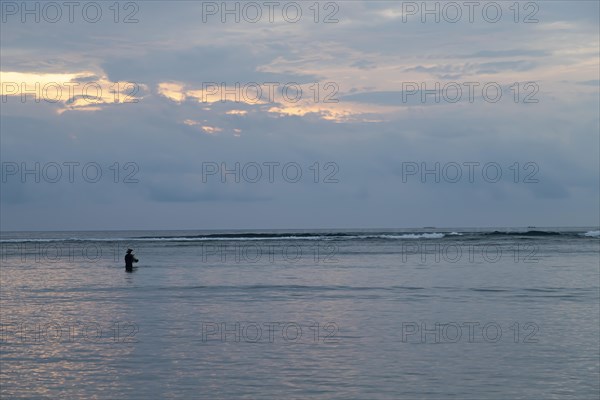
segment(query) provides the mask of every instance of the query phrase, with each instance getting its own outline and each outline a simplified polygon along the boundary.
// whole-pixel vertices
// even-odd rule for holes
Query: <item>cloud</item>
[[[170,50],[154,51],[134,57],[117,57],[108,59],[100,65],[111,79],[120,80],[127,80],[153,84],[166,81],[181,82],[196,86],[201,86],[206,83],[226,83],[233,86],[236,82],[242,85],[255,82],[261,84],[268,82],[278,82],[282,84],[294,82],[300,84],[319,80],[315,75],[283,72],[263,72],[260,68],[267,61],[276,57],[278,53],[267,50],[266,54],[257,55],[245,46],[232,45],[222,48],[211,46],[199,46],[178,51]],[[147,68],[148,62],[152,63],[152,68]]]
[[[108,19],[98,23],[23,24],[15,20],[2,25],[1,83],[16,81],[45,84],[53,80],[84,85],[98,80],[103,92],[97,103],[88,102],[80,92],[57,102],[21,100],[20,87],[0,104],[0,155],[3,162],[96,162],[103,168],[103,179],[94,185],[84,181],[36,184],[13,179],[1,184],[2,229],[215,228],[374,227],[496,225],[588,225],[600,221],[598,186],[598,45],[598,2],[580,2],[575,6],[562,2],[545,3],[537,24],[514,23],[511,13],[500,23],[422,24],[418,19],[403,24],[399,7],[386,2],[339,2],[338,24],[321,24],[308,18],[297,24],[278,22],[223,24],[218,18],[203,24],[200,2],[173,7],[164,2],[141,2],[138,24],[116,24]],[[503,180],[497,184],[484,181],[430,184],[402,181],[402,162],[461,163],[497,163],[503,167]],[[278,169],[274,182],[202,182],[203,163],[225,163],[227,168],[252,163],[296,163],[302,167],[302,180],[289,184]],[[465,93],[456,104],[405,86],[410,82],[445,85],[450,81],[497,82],[503,89],[501,102],[485,102],[478,88],[472,103]],[[214,91],[215,87],[235,88],[237,83],[263,85],[262,93],[255,102]],[[270,82],[298,84],[304,96],[296,102],[283,98],[279,88],[271,100],[263,86]],[[527,162],[537,163],[539,184],[514,183],[511,167],[518,162],[522,179]],[[516,102],[511,84],[538,82],[537,103],[523,103],[524,89]],[[133,95],[128,83],[138,85],[137,102],[114,104],[113,98]],[[123,183],[131,170],[123,167],[130,162],[136,163],[138,184]],[[333,171],[338,183],[322,182]]]
[[[584,81],[576,82],[581,85],[592,86],[600,86],[600,80],[587,80],[589,81]]]
[[[97,75],[92,72],[84,71],[73,73],[58,73],[48,74],[15,72],[11,71],[2,71],[0,75],[0,94],[3,102],[8,101],[8,97],[18,98],[22,102],[44,102],[54,104],[60,107],[56,112],[61,113],[67,110],[99,111],[102,106],[124,103],[137,103],[148,89],[145,85],[139,85],[132,82],[120,81],[110,81],[106,77]]]
[[[498,58],[521,57],[532,57],[536,58],[541,57],[546,57],[552,55],[548,51],[536,49],[511,49],[509,50],[483,50],[473,53],[461,56],[461,57],[466,58]]]

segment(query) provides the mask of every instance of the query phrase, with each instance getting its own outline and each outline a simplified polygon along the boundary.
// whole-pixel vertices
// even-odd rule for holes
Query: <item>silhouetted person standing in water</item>
[[[128,249],[124,259],[125,259],[125,268],[127,272],[133,272],[133,263],[137,263],[139,260],[132,254],[133,250],[132,249]]]

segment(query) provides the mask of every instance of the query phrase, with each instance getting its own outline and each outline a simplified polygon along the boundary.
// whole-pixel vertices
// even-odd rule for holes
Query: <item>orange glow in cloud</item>
[[[230,85],[227,92],[219,85],[203,85],[204,89],[186,89],[184,84],[177,82],[164,82],[158,85],[158,93],[170,100],[179,103],[186,99],[190,99],[203,103],[214,104],[220,102],[228,104],[261,105],[261,111],[280,116],[302,116],[312,115],[322,119],[337,122],[378,122],[382,119],[367,119],[363,118],[364,113],[384,114],[397,111],[397,107],[377,105],[368,105],[350,102],[342,105],[338,102],[324,102],[315,101],[311,88],[314,84],[300,85],[305,96],[296,102],[288,101],[281,96],[277,96],[274,91],[269,93],[269,99],[261,97],[255,86],[240,86]],[[244,116],[249,114],[247,110],[232,109],[224,112],[228,115]],[[211,133],[216,132],[208,127],[204,132]],[[204,110],[209,111],[211,107],[203,107]]]
[[[201,122],[190,119],[187,119],[183,121],[184,124],[190,126],[196,126],[200,128],[204,133],[211,135],[215,135],[222,131],[222,128],[217,127],[213,126],[205,125]]]
[[[95,73],[87,71],[76,73],[60,73],[48,74],[17,72],[0,72],[0,93],[3,102],[9,97],[20,97],[21,102],[41,102],[56,103],[62,107],[57,111],[60,115],[66,110],[98,111],[102,109],[101,105],[138,102],[140,98],[140,90],[147,87],[132,82],[118,81],[111,81],[104,77],[98,77]]]

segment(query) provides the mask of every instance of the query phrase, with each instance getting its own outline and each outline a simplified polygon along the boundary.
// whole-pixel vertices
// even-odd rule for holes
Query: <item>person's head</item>
[[[132,249],[128,249],[127,252],[129,254],[133,252],[133,250]]]

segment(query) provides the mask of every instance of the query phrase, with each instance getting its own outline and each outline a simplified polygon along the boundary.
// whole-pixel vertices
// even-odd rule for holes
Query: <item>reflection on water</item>
[[[39,396],[58,398],[87,398],[104,390],[130,392],[136,390],[132,382],[118,377],[122,374],[123,364],[135,352],[135,344],[122,340],[123,330],[114,322],[125,321],[132,314],[131,307],[118,293],[95,291],[93,288],[114,286],[120,278],[113,270],[101,265],[79,265],[61,262],[49,265],[40,263],[23,264],[11,260],[2,265],[1,281],[2,293],[1,301],[2,317],[2,398],[31,398]]]
[[[0,303],[2,311],[1,381],[3,398],[248,398],[285,396],[293,398],[549,398],[553,397],[594,398],[599,391],[598,330],[598,239],[548,238],[527,241],[536,245],[538,262],[525,264],[511,254],[494,262],[478,259],[450,262],[429,257],[405,260],[399,241],[347,240],[337,246],[334,263],[316,262],[313,256],[287,262],[242,262],[235,258],[203,260],[196,243],[165,242],[136,247],[140,267],[133,273],[126,273],[122,261],[106,257],[92,263],[72,260],[47,263],[24,260],[12,254],[2,260]],[[427,241],[462,246],[464,237]],[[512,247],[516,239],[485,239]],[[314,241],[298,241],[309,250]],[[288,244],[273,240],[276,247]]]

